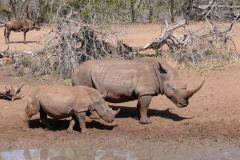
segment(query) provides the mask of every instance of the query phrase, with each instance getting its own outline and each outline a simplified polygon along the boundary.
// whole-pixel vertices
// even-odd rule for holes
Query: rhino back
[[[73,87],[56,85],[52,85],[54,86],[44,86],[40,87],[34,91],[33,92],[29,97],[36,100],[40,105],[42,109],[46,112],[46,114],[54,118],[59,119],[68,117],[73,115],[74,114],[73,110],[79,112],[88,110],[89,103],[89,99],[88,94],[85,93],[87,92],[82,92],[77,89]]]
[[[148,64],[140,63],[138,61],[128,60],[119,60],[113,59],[115,60],[103,60],[98,62],[91,66],[91,79],[94,88],[103,93],[107,91],[117,96],[121,97],[131,97],[135,96],[135,98],[142,95],[149,94],[154,94],[159,91],[159,85],[153,66]]]
[[[78,89],[79,92],[83,92],[86,93],[86,100],[88,100],[91,104],[96,102],[98,101],[100,96],[101,96],[100,92],[93,88],[87,87],[88,86],[76,85],[78,86],[74,86],[72,87]]]
[[[81,64],[80,64],[74,72],[72,76],[72,84],[73,86],[80,85],[86,86],[88,87],[92,87],[91,76],[91,68],[94,64],[95,60],[90,60],[85,62]]]

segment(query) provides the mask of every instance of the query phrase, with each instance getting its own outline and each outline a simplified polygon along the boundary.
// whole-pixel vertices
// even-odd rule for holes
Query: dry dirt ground
[[[190,99],[190,103],[188,107],[180,109],[164,96],[154,97],[150,105],[148,114],[152,120],[152,124],[142,125],[134,118],[137,102],[133,101],[126,103],[114,104],[110,104],[114,109],[121,108],[120,112],[117,116],[113,124],[106,123],[101,120],[91,120],[87,118],[87,126],[90,131],[90,135],[81,135],[79,127],[75,128],[76,132],[72,134],[65,133],[69,123],[69,119],[55,120],[48,118],[54,130],[45,131],[42,125],[39,121],[39,115],[33,116],[30,122],[30,132],[21,132],[22,124],[26,100],[28,95],[34,87],[47,84],[54,84],[59,83],[65,85],[70,85],[70,80],[57,80],[48,76],[34,77],[29,75],[21,77],[17,77],[9,76],[11,71],[12,66],[6,66],[0,70],[0,86],[2,89],[6,85],[12,85],[15,87],[25,81],[26,83],[21,92],[24,97],[20,100],[11,101],[0,99],[0,152],[0,159],[13,158],[7,151],[16,150],[23,151],[22,155],[18,155],[14,158],[32,159],[36,158],[49,159],[48,155],[53,159],[138,159],[152,159],[156,160],[161,159],[240,159],[240,73],[240,64],[228,66],[215,70],[202,71],[190,70],[178,70],[183,81],[188,84],[188,88],[193,88],[199,85],[204,78],[205,83],[201,90]],[[160,32],[160,26],[156,24],[149,25],[133,25],[126,28],[126,34],[121,37],[126,43],[131,45],[140,46],[152,41]],[[30,31],[27,35],[27,41],[35,41],[50,28],[48,26],[39,31]],[[22,43],[10,43],[10,49],[23,50],[31,50],[35,43],[29,43],[25,45]],[[22,41],[23,38],[22,33],[11,33],[11,39],[17,41]],[[8,46],[4,44],[3,34],[0,40],[0,49],[3,50]],[[240,47],[240,37],[236,37],[235,40],[238,50]],[[56,157],[49,155],[54,151]],[[2,33],[4,28],[0,28],[0,33]],[[30,149],[40,149],[36,151]],[[54,149],[59,149],[56,153]],[[62,155],[63,152],[67,154]]]

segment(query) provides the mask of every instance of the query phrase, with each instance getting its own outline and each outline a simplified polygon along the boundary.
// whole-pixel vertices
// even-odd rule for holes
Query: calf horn
[[[114,111],[115,113],[114,114],[114,118],[120,111],[120,107],[118,110]]]
[[[193,96],[193,94],[197,92],[203,85],[205,81],[204,79],[203,81],[200,85],[200,86],[192,90],[187,90],[186,93],[186,98],[189,98]]]

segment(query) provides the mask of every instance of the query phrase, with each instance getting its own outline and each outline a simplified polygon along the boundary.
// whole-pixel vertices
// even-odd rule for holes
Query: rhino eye
[[[175,89],[176,88],[172,88],[173,92]]]

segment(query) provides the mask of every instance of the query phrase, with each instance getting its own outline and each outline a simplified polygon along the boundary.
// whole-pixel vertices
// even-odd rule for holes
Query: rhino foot
[[[88,130],[86,129],[83,130],[82,128],[81,133],[84,134],[89,135],[90,134]]]
[[[153,122],[148,118],[147,119],[143,119],[141,118],[139,122],[139,123],[144,124],[149,124]]]
[[[67,133],[73,133],[71,134],[76,133],[72,130],[66,130]]]
[[[53,128],[51,127],[45,127],[44,130],[47,131],[51,130]]]

